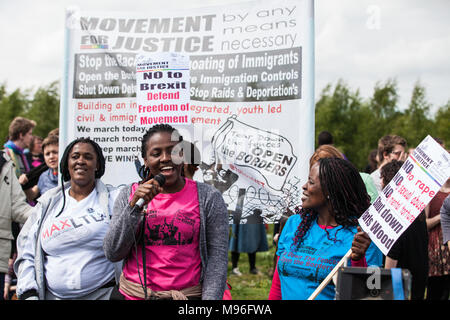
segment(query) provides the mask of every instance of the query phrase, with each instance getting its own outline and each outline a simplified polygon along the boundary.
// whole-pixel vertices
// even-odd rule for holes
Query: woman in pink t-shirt
[[[126,299],[222,299],[224,291],[227,272],[228,218],[226,206],[220,193],[210,186],[182,177],[183,159],[182,138],[176,130],[168,125],[156,125],[148,130],[142,140],[142,155],[145,167],[143,181],[126,186],[119,195],[114,207],[114,211],[109,230],[104,241],[105,254],[112,262],[125,259],[118,292]],[[162,186],[153,178],[158,175],[164,175],[165,181]],[[137,205],[140,198],[144,200],[143,208]]]

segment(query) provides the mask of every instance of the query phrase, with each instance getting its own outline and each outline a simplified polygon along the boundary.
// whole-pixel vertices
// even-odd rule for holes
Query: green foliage
[[[42,137],[46,137],[49,131],[59,126],[59,91],[56,81],[47,86],[38,88],[32,97],[30,90],[21,91],[21,89],[17,89],[11,93],[8,93],[5,84],[0,85],[0,114],[2,114],[2,120],[0,123],[0,140],[5,141],[8,134],[9,123],[17,116],[21,116],[36,121],[37,125],[33,131],[34,134]]]
[[[59,108],[60,106],[58,82],[52,82],[49,86],[38,89],[34,95],[33,99],[30,102],[30,107],[28,111],[25,115],[25,117],[36,121],[37,125],[32,134],[43,137],[47,136],[48,132],[58,127],[59,125]]]
[[[318,133],[324,130],[331,132],[333,134],[336,145],[347,157],[352,158],[355,150],[348,147],[353,145],[355,135],[354,134],[361,116],[359,112],[361,108],[362,102],[358,92],[352,92],[342,80],[339,80],[332,92],[330,84],[323,90],[320,98],[316,105],[316,119],[315,128],[317,137]],[[345,141],[347,143],[341,143]]]
[[[367,158],[371,150],[376,148],[378,139],[387,134],[398,134],[406,139],[409,147],[415,147],[428,134],[441,138],[446,142],[450,144],[450,99],[445,105],[440,107],[433,118],[430,114],[431,104],[427,101],[425,88],[419,83],[414,86],[409,105],[405,110],[399,111],[398,104],[397,81],[393,79],[376,83],[372,96],[366,100],[361,97],[358,90],[352,90],[343,80],[339,80],[336,85],[328,84],[322,91],[316,104],[315,115],[316,138],[320,131],[327,130],[334,135],[335,144],[358,169],[363,171],[367,162]],[[23,116],[38,122],[33,134],[45,137],[49,131],[59,126],[59,89],[57,81],[46,86],[38,88],[33,95],[27,90],[17,89],[9,94],[5,84],[0,84],[0,111],[2,118],[0,125],[0,138],[5,139],[7,135],[10,121],[16,116]]]
[[[431,104],[426,100],[426,89],[417,82],[414,87],[408,108],[403,111],[398,109],[397,81],[389,78],[385,83],[378,82],[375,86],[372,97],[365,101],[360,97],[358,91],[352,91],[342,80],[338,81],[334,88],[329,84],[324,88],[317,103],[315,112],[316,120],[316,136],[325,129],[333,134],[335,145],[362,172],[367,164],[367,158],[371,150],[377,148],[378,138],[388,134],[398,134],[406,139],[409,147],[414,147],[418,144],[428,135],[437,136],[450,144],[449,122],[450,118],[450,101],[439,109],[434,119],[430,117]]]
[[[418,83],[417,82],[413,89],[411,100],[408,107],[396,122],[397,127],[399,131],[398,134],[406,139],[410,147],[413,147],[420,143],[428,134],[433,135],[433,121],[429,117],[429,113],[431,104],[426,101],[425,88]]]
[[[0,113],[2,116],[2,120],[0,123],[0,137],[1,141],[7,140],[9,124],[14,117],[23,115],[26,109],[28,108],[29,102],[27,99],[27,92],[22,92],[19,88],[10,94],[7,93],[6,87],[5,83],[0,86]]]
[[[446,148],[449,149],[450,139],[450,99],[446,105],[439,108],[435,116],[433,123],[433,135],[442,139],[446,142]]]

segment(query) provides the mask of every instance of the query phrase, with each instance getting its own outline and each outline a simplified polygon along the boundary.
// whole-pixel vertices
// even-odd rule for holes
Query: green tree
[[[397,81],[394,79],[389,79],[384,83],[377,82],[375,86],[373,94],[369,101],[369,108],[372,114],[372,120],[367,124],[371,137],[371,143],[374,149],[376,148],[378,139],[385,135],[392,133],[393,134],[395,130],[394,122],[400,115],[397,106],[399,97],[397,91]]]
[[[406,139],[408,143],[408,146],[413,147],[417,145],[429,134],[431,135],[433,130],[433,122],[430,118],[430,112],[431,104],[426,99],[426,90],[418,81],[414,87],[409,105],[402,115],[395,123],[398,130],[398,134]]]
[[[29,104],[28,97],[28,92],[22,92],[19,88],[10,94],[7,93],[5,84],[0,85],[0,86],[0,114],[2,114],[2,120],[0,123],[0,138],[3,142],[7,138],[8,134],[9,125],[13,118],[17,116],[22,116],[27,108]]]
[[[2,120],[0,124],[0,137],[3,141],[7,138],[9,125],[12,120],[17,116],[22,116],[32,120],[36,121],[37,125],[33,131],[34,134],[45,137],[49,131],[59,126],[59,90],[57,81],[50,84],[50,85],[38,88],[32,96],[29,89],[25,90],[17,89],[10,94],[7,92],[5,84],[0,85],[0,112],[2,115]]]
[[[29,109],[24,116],[37,122],[36,128],[33,131],[34,134],[42,137],[46,137],[49,131],[58,127],[59,125],[59,112],[60,102],[58,82],[55,81],[47,86],[38,88],[34,95],[33,99],[31,100]]]
[[[363,103],[359,112],[357,128],[354,132],[354,143],[352,147],[356,152],[352,161],[362,172],[368,162],[368,156],[372,149],[377,149],[378,139],[387,134],[395,134],[396,130],[394,124],[401,115],[397,107],[399,97],[397,91],[397,81],[394,79],[389,79],[384,82],[376,82],[373,93],[366,103]]]
[[[435,115],[432,126],[433,127],[432,134],[434,136],[443,139],[446,145],[446,148],[449,149],[450,141],[450,99],[444,106],[439,108]]]
[[[359,149],[354,147],[358,140],[356,133],[360,124],[368,116],[364,112],[362,99],[359,94],[358,90],[353,92],[344,81],[339,80],[333,90],[330,84],[325,87],[321,94],[320,98],[316,104],[315,115],[316,115],[315,134],[316,138],[321,131],[326,130],[332,133],[337,148],[347,156],[356,166],[360,161]]]

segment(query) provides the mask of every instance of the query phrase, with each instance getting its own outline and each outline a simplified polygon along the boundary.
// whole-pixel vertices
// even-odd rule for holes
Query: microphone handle
[[[143,206],[145,201],[143,198],[141,198],[136,202],[136,206],[141,209],[142,209]]]
[[[154,177],[154,178],[158,183],[161,187],[165,184],[165,177],[161,174],[159,174]],[[143,198],[141,198],[136,202],[136,206],[140,209],[142,209],[143,206],[145,201]]]

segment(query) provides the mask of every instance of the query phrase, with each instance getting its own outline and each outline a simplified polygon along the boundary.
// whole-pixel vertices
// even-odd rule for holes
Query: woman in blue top
[[[311,167],[308,180],[303,187],[302,207],[298,214],[292,215],[288,220],[280,236],[277,253],[278,259],[277,267],[268,299],[299,300],[306,300],[327,276],[351,247],[352,251],[351,258],[353,264],[364,265],[365,253],[371,242],[369,236],[359,229],[357,219],[370,206],[370,200],[363,182],[358,172],[350,162],[342,159],[334,158],[323,158]],[[315,299],[335,299],[335,287],[331,282]]]

